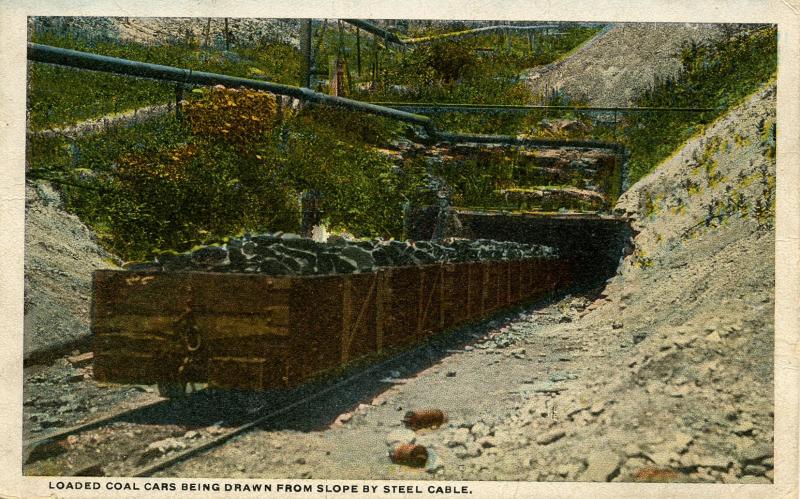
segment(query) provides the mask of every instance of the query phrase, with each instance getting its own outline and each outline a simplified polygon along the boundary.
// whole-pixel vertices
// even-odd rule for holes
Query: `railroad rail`
[[[244,416],[245,421],[230,427],[195,444],[142,465],[132,467],[125,472],[125,476],[138,477],[150,476],[173,465],[218,446],[237,436],[256,429],[267,422],[324,396],[329,393],[354,383],[365,376],[387,367],[416,352],[413,350],[362,370],[343,379],[314,390],[311,394],[297,397],[277,408],[266,409],[262,406],[232,415],[239,420]],[[169,400],[160,400],[119,412],[36,439],[24,443],[27,470],[35,469],[37,462],[46,460],[50,457],[57,457],[66,452],[67,438],[107,427],[118,422],[123,422],[127,419],[134,419],[146,412],[170,404]],[[63,476],[104,476],[103,465],[91,459],[84,464],[75,468]],[[152,427],[152,418],[139,418],[144,420],[142,427]],[[142,443],[137,452],[141,454],[146,446],[158,438]],[[218,424],[221,429],[226,422],[221,420]],[[224,408],[230,407],[230,404],[217,404]]]

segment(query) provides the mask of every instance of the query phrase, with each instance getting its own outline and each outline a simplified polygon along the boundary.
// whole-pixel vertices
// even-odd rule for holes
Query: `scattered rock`
[[[748,475],[761,476],[767,472],[768,468],[760,465],[748,464],[743,470],[744,474]]]
[[[182,450],[186,448],[187,444],[180,440],[173,438],[169,438],[150,443],[147,448],[148,451],[155,450],[163,454],[172,451],[178,450]]]
[[[428,449],[428,455],[425,467],[427,473],[434,474],[445,468],[444,463],[440,456],[432,449]]]
[[[678,453],[682,453],[686,451],[688,447],[693,441],[693,436],[680,432],[675,434],[673,441],[672,450]]]
[[[745,435],[753,432],[755,428],[754,424],[750,421],[741,421],[733,430],[733,432],[738,435]]]
[[[466,428],[458,428],[452,435],[447,444],[448,447],[464,446],[471,441],[470,431]]]
[[[704,467],[722,471],[728,470],[731,460],[725,457],[713,455],[688,455],[687,458],[696,466]]]
[[[751,441],[751,443],[738,450],[739,460],[746,464],[754,463],[758,463],[765,459],[773,457],[773,448],[771,444],[760,442]]]
[[[598,402],[594,404],[589,408],[590,415],[597,416],[604,412],[605,408],[605,402]]]
[[[480,438],[486,436],[490,434],[490,428],[483,422],[479,421],[473,425],[470,429],[470,433],[476,438]]]
[[[340,425],[346,424],[348,422],[352,419],[353,415],[352,413],[343,413],[336,418],[335,423],[335,424]]]
[[[67,357],[67,361],[74,367],[83,367],[87,366],[92,363],[93,359],[93,352],[87,352],[82,354],[78,354]]]
[[[536,443],[540,445],[547,445],[556,441],[560,439],[566,435],[566,431],[559,429],[555,429],[540,435],[536,439]]]
[[[580,478],[585,481],[602,482],[610,481],[618,472],[621,461],[620,457],[617,453],[607,450],[601,450],[590,453],[587,459],[587,468]]]
[[[416,435],[414,431],[407,429],[397,429],[392,431],[387,435],[386,440],[387,445],[393,446],[396,444],[402,444],[406,443],[411,444],[415,443],[416,439]]]
[[[456,447],[454,452],[457,457],[462,459],[464,458],[475,457],[479,456],[482,452],[482,447],[475,442],[469,442],[464,445],[460,445]]]

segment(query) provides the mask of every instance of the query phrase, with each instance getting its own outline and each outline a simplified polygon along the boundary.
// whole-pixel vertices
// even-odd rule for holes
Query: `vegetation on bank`
[[[416,188],[424,182],[423,173],[412,166],[396,165],[391,158],[375,149],[398,131],[396,122],[325,107],[307,107],[297,113],[284,109],[280,119],[273,95],[259,92],[216,88],[194,92],[187,100],[182,119],[170,114],[130,127],[113,128],[101,134],[86,136],[72,143],[60,138],[31,141],[29,177],[56,178],[66,195],[67,208],[91,226],[107,249],[128,260],[148,258],[160,249],[184,250],[246,231],[298,231],[301,219],[299,196],[302,192],[319,192],[319,210],[331,227],[348,230],[360,236],[402,236],[402,208],[407,199],[419,200],[425,193]],[[331,122],[341,124],[341,130],[330,126]]]
[[[366,237],[403,237],[403,206],[433,203],[431,175],[445,178],[456,204],[491,207],[503,203],[514,188],[537,185],[552,193],[558,190],[539,163],[513,149],[433,166],[419,157],[400,160],[380,150],[407,132],[407,126],[387,119],[317,106],[302,107],[300,111],[279,108],[274,97],[259,92],[225,89],[196,89],[187,93],[182,119],[170,114],[126,128],[113,128],[96,135],[76,139],[29,137],[29,177],[56,179],[63,187],[68,208],[91,226],[109,250],[128,260],[148,258],[161,249],[183,250],[245,231],[298,230],[301,222],[299,195],[316,192],[320,215],[329,226]],[[589,118],[588,114],[547,111],[516,115],[469,115],[453,113],[435,118],[443,129],[464,131],[620,141],[629,149],[630,182],[642,177],[696,132],[759,87],[775,73],[777,53],[775,28],[763,28],[706,46],[689,46],[681,53],[684,70],[676,80],[660,82],[638,100],[639,106],[711,107],[714,111],[702,113],[646,113],[625,115],[616,128]],[[595,30],[575,27],[563,36],[539,37],[534,51],[527,36],[488,35],[455,42],[439,42],[403,52],[369,45],[362,32],[362,75],[352,65],[352,46],[347,60],[354,77],[345,80],[348,95],[358,99],[519,104],[534,102],[517,76],[529,66],[549,62],[591,36]],[[29,86],[29,115],[36,128],[173,99],[174,86],[31,63]],[[299,72],[299,53],[287,45],[274,44],[257,48],[236,47],[236,52],[202,49],[189,45],[149,46],[74,39],[51,40],[43,36],[38,42],[139,60],[251,77],[266,74],[269,80],[294,83]],[[576,174],[560,179],[562,185],[581,190],[600,186],[612,204],[619,192],[619,169],[607,169],[588,184],[584,176]],[[320,34],[320,53],[329,58],[340,56],[331,49],[342,34],[332,29]],[[346,35],[338,50],[345,55],[355,39]],[[566,97],[554,93],[548,102],[561,104],[570,103]],[[593,200],[570,207],[592,210]],[[575,126],[553,126],[556,117]],[[378,55],[374,72],[368,65]]]
[[[629,167],[631,183],[643,177],[670,155],[683,143],[762,86],[777,73],[777,27],[771,26],[741,33],[708,45],[691,44],[683,48],[681,55],[683,70],[677,78],[657,83],[637,100],[636,105],[643,107],[683,107],[712,108],[713,111],[698,113],[682,113],[660,112],[629,114],[619,126],[621,133],[618,137],[627,147],[630,152]]]

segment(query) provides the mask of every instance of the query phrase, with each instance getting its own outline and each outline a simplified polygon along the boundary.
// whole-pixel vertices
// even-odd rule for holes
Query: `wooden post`
[[[360,28],[356,27],[356,41],[357,69],[357,73],[360,79],[362,73],[361,58],[361,53],[360,32]]]
[[[311,43],[312,34],[311,19],[305,19],[301,21],[300,34],[300,43],[301,59],[299,81],[300,86],[302,87],[311,88],[312,55],[311,50],[312,41]]]
[[[348,338],[352,325],[352,278],[349,276],[345,276],[342,285],[342,324],[341,347],[341,360],[342,364],[347,363],[349,356],[349,349],[347,343]]]
[[[225,49],[226,51],[230,49],[229,23],[228,17],[224,18],[224,35]]]
[[[177,82],[175,89],[175,115],[177,119],[180,119],[182,114],[181,109],[181,104],[184,95],[184,91],[183,84]]]

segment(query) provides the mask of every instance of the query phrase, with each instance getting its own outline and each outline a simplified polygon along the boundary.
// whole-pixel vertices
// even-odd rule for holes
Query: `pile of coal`
[[[319,275],[370,272],[379,268],[462,262],[518,260],[531,258],[550,259],[557,257],[554,249],[546,246],[487,240],[447,239],[440,243],[429,241],[403,241],[378,239],[366,240],[350,240],[337,236],[330,237],[327,242],[321,243],[295,234],[279,233],[250,234],[230,239],[226,244],[202,246],[185,253],[165,252],[160,253],[154,262],[132,263],[124,267],[129,270],[166,271],[204,271],[258,273],[273,275]]]

